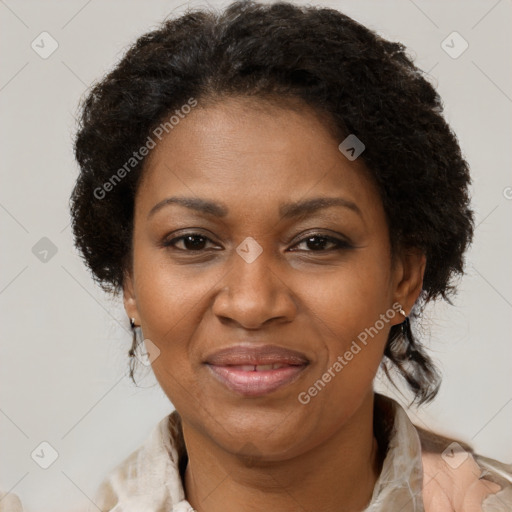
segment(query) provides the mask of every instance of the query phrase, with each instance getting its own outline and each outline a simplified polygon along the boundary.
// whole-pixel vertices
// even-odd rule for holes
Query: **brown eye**
[[[212,240],[203,235],[196,233],[189,233],[172,239],[162,244],[166,247],[171,247],[175,248],[179,250],[190,252],[195,251],[200,251],[204,249],[206,244]],[[182,247],[177,247],[178,242],[182,242]]]
[[[312,234],[301,240],[296,246],[301,244],[305,244],[308,248],[307,252],[328,252],[332,250],[338,250],[350,248],[352,246],[344,240],[333,237],[323,235],[319,234]]]

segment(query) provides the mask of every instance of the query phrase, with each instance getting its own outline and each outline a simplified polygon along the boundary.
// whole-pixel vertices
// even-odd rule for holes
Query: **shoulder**
[[[10,492],[0,491],[0,512],[23,512],[22,504],[19,498],[16,494]]]
[[[474,452],[470,446],[462,441],[451,439],[415,426],[421,443],[423,472],[423,499],[426,512],[506,512],[512,510],[512,467],[495,460],[480,456]]]
[[[101,483],[96,492],[94,499],[98,510],[114,512],[126,510],[169,510],[183,499],[184,495],[179,473],[178,463],[181,447],[179,435],[179,416],[174,412],[164,418],[154,427],[146,441],[115,467]]]

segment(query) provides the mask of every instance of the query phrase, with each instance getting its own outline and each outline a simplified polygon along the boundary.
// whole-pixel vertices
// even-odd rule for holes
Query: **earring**
[[[130,358],[134,357],[135,356],[135,352],[137,345],[137,334],[135,322],[135,318],[130,318],[130,326],[133,334],[132,345],[129,351],[128,352]]]
[[[410,323],[409,318],[403,308],[402,307],[399,311],[400,314],[404,316],[404,321],[400,324],[403,337],[407,340],[411,339],[410,338]]]

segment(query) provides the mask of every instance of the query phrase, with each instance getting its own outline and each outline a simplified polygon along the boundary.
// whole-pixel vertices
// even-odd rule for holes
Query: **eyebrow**
[[[344,207],[353,211],[362,217],[362,213],[358,206],[353,202],[341,197],[318,197],[314,198],[281,204],[279,210],[280,219],[288,219],[313,213],[319,210],[335,206],[339,206]],[[181,197],[173,196],[165,199],[156,204],[150,211],[147,218],[149,218],[164,207],[171,204],[177,204],[204,214],[216,217],[225,217],[229,211],[225,205],[214,201],[199,198],[189,197]]]

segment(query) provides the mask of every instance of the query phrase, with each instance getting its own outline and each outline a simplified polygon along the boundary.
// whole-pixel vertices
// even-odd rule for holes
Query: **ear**
[[[123,289],[123,297],[124,307],[127,314],[129,318],[134,318],[136,325],[140,325],[140,316],[138,311],[135,293],[134,288],[134,284],[133,277],[131,272],[126,272],[124,276]]]
[[[401,251],[396,260],[395,265],[395,283],[394,300],[400,304],[408,316],[414,304],[418,298],[422,290],[424,274],[426,266],[426,256],[420,249],[414,248],[406,248]]]

